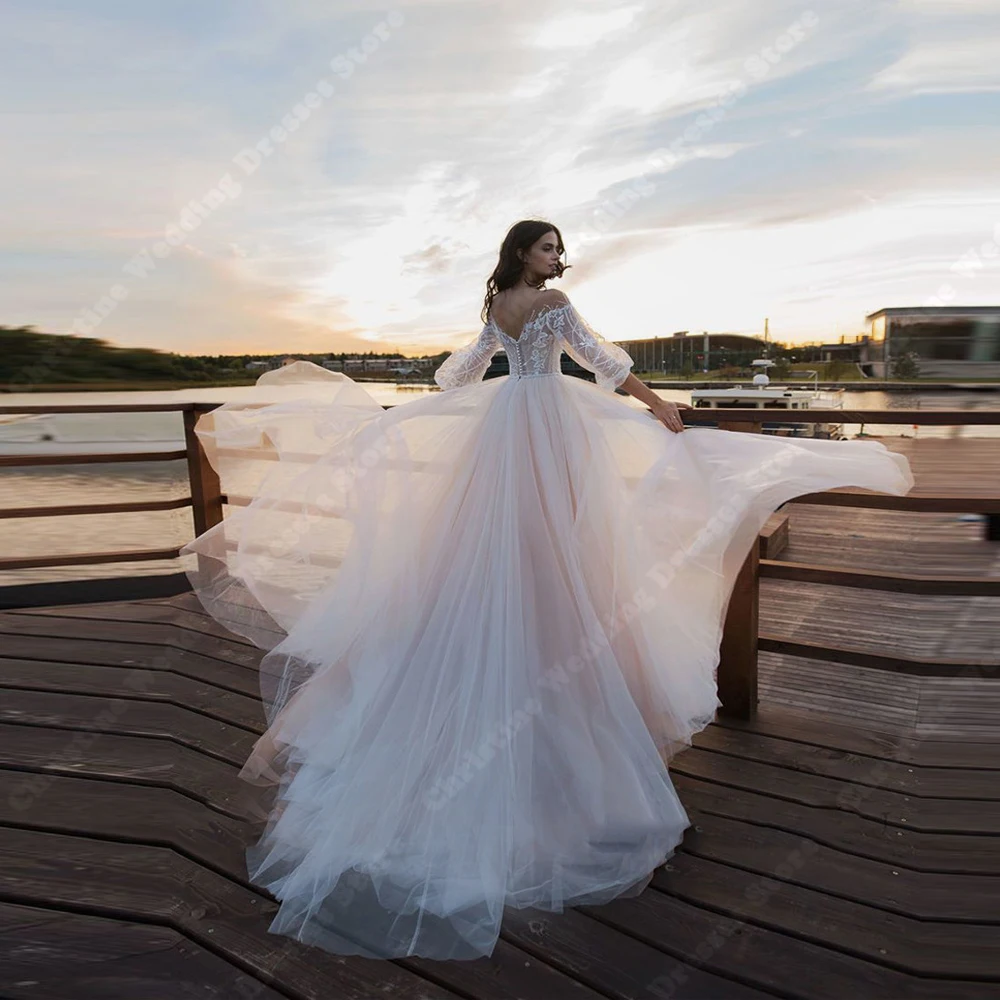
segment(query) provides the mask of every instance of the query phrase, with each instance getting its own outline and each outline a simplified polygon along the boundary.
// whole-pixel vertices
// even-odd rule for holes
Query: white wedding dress
[[[198,430],[230,500],[227,519],[185,547],[198,561],[189,571],[195,591],[212,616],[265,649],[260,678],[270,726],[240,774],[249,781],[277,781],[265,832],[248,853],[250,875],[282,903],[269,929],[342,954],[467,959],[492,953],[505,906],[555,909],[640,893],[690,825],[665,763],[714,717],[721,627],[736,574],[768,515],[793,496],[849,485],[904,495],[914,483],[906,459],[876,442],[792,439],[692,426],[677,435],[612,392],[630,373],[630,356],[595,333],[568,302],[533,315],[515,341],[490,320],[475,340],[452,354],[434,376],[444,390],[385,411],[357,382],[303,361],[263,375],[252,391],[201,419]],[[562,350],[597,375],[597,385],[559,373]],[[509,355],[510,375],[482,381],[498,347]]]

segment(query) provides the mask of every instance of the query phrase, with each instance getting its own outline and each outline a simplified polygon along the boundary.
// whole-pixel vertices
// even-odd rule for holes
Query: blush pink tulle
[[[627,377],[631,360],[567,306],[526,326],[516,342],[490,321],[475,341],[451,355],[436,377],[445,390],[385,410],[354,380],[302,361],[262,376],[255,389],[201,419],[197,430],[230,500],[226,520],[186,546],[193,588],[213,617],[266,650],[259,675],[269,726],[240,774],[248,781],[274,784],[266,830],[248,853],[249,874],[281,902],[270,929],[340,954],[468,959],[492,953],[505,906],[555,909],[640,893],[690,824],[668,775],[666,762],[714,717],[721,629],[734,579],[767,516],[791,497],[845,485],[904,495],[914,483],[906,460],[877,442],[792,439],[693,426],[678,434],[609,391]],[[563,349],[597,374],[597,385],[558,373]],[[511,357],[511,376],[480,380],[498,345]]]

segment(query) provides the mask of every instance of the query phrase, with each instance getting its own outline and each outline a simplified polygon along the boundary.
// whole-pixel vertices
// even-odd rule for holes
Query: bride
[[[682,425],[679,405],[662,400],[631,373],[630,355],[592,330],[563,292],[545,286],[563,274],[563,240],[554,224],[527,219],[508,231],[487,288],[481,333],[447,358],[434,375],[442,391],[384,410],[358,382],[303,361],[264,375],[246,397],[203,416],[197,430],[229,500],[229,516],[185,547],[192,586],[212,616],[266,650],[259,669],[268,726],[240,773],[247,781],[270,785],[265,830],[246,854],[251,878],[281,901],[270,930],[343,954],[469,959],[492,953],[506,906],[554,910],[638,894],[678,845],[690,821],[668,775],[667,762],[714,718],[721,630],[735,577],[767,516],[793,496],[847,485],[904,495],[914,483],[906,459],[877,442],[792,439]],[[563,350],[595,376],[596,384],[560,374]],[[482,380],[498,349],[509,357],[510,375]],[[617,398],[617,387],[649,406],[647,411]]]

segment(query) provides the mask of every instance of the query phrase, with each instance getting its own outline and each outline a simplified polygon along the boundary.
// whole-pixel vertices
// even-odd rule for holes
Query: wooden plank
[[[196,712],[201,715],[255,732],[260,730],[264,718],[260,699],[216,687],[209,680],[201,681],[162,670],[128,669],[126,685],[121,667],[108,667],[84,664],[70,664],[0,657],[0,688],[79,695],[143,702],[165,702]]]
[[[389,995],[405,1000],[425,1000],[429,996],[453,999],[456,995],[391,962],[374,962],[331,955],[283,936],[269,934],[266,929],[277,908],[277,904],[165,848],[105,842],[58,834],[0,828],[0,849],[8,860],[0,869],[0,899],[55,909],[68,908],[114,919],[140,920],[175,930],[205,948],[220,953],[243,972],[291,995],[327,1000],[333,995],[346,1000],[364,1000]]]
[[[184,746],[239,767],[246,761],[258,733],[195,713],[181,705],[83,696],[58,692],[4,689],[0,705],[0,721],[24,726],[47,727],[66,731],[61,738],[68,741],[74,731],[151,737]],[[259,731],[264,727],[261,713],[257,725]]]
[[[43,607],[18,609],[18,613],[40,617],[81,618],[94,621],[148,623],[169,625],[175,628],[208,636],[252,649],[257,648],[248,639],[231,632],[205,613],[199,601],[195,598],[200,614],[193,609],[167,602],[141,601],[113,602],[94,604],[66,605],[53,608]],[[178,597],[194,597],[190,593]]]
[[[716,421],[719,430],[747,433],[762,433],[763,429],[760,422],[753,420],[729,419],[723,419],[721,418]],[[711,412],[711,408],[700,408],[699,415],[705,412]]]
[[[255,644],[244,637],[230,631],[209,614],[196,596],[188,591],[177,595],[172,595],[171,606],[182,609],[189,616],[198,616],[211,629],[215,629],[209,634],[217,634],[231,642],[243,643],[255,649]],[[276,624],[274,629],[272,646],[277,644],[283,637],[284,633]],[[151,605],[158,602],[158,599],[149,601]]]
[[[0,903],[0,963],[3,969],[3,995],[14,1000],[106,1000],[110,997],[160,998],[197,996],[206,1000],[232,1000],[237,997],[258,1000],[286,1000],[287,996],[228,963],[221,957],[171,928],[11,903]]]
[[[914,768],[899,762],[884,760],[753,732],[745,732],[713,724],[694,738],[694,745],[700,749],[721,754],[733,759],[750,760],[844,781],[886,789],[916,798],[1000,800],[1000,774],[989,769],[959,771],[929,767]]]
[[[600,992],[602,996],[625,1000],[660,1000],[670,997],[739,1000],[762,1000],[773,995],[703,970],[595,920],[583,911],[570,909],[561,914],[527,909],[505,911],[503,936],[530,953],[540,956]],[[695,954],[690,961],[698,962]]]
[[[179,547],[162,549],[117,550],[119,551],[36,556],[30,557],[8,557],[0,558],[0,571],[62,566],[103,564],[112,563],[168,560],[177,558],[181,552]]]
[[[118,620],[111,630],[98,619],[85,615],[51,613],[45,616],[24,614],[19,610],[10,610],[0,614],[0,634],[93,641],[116,647],[125,644],[142,644],[151,648],[162,647],[197,654],[209,661],[237,665],[247,668],[255,675],[263,654],[258,648],[239,642],[234,642],[167,624],[124,621]]]
[[[762,634],[757,637],[759,651],[863,667],[867,669],[909,674],[924,677],[955,677],[963,675],[971,675],[992,679],[1000,679],[1000,664],[981,660],[963,659],[919,658],[887,655],[843,646],[828,646],[821,643],[790,640],[771,634]]]
[[[606,994],[598,994],[550,964],[547,955],[536,956],[511,945],[502,932],[493,954],[489,959],[444,962],[415,958],[395,960],[395,964],[426,977],[471,1000],[554,1000],[604,1000]],[[427,997],[435,1000],[439,994],[432,992]],[[377,967],[386,963],[372,962]]]
[[[843,873],[899,870],[892,880],[902,879],[905,884],[937,885],[958,895],[995,894],[1000,888],[1000,872],[995,859],[982,849],[981,838],[952,834],[909,833],[885,828],[875,821],[846,813],[832,821],[828,810],[791,802],[781,802],[754,792],[741,792],[737,797],[725,788],[678,774],[674,783],[688,811],[716,818],[710,821],[695,821],[705,831],[715,833],[726,820],[754,826],[757,830],[740,829],[740,837],[769,839],[781,847],[799,840],[810,840],[828,849]],[[875,894],[845,886],[840,891],[859,902],[878,902],[890,888],[883,881],[877,893],[871,884],[868,888]],[[970,920],[988,923],[1000,912],[996,907],[992,910],[975,909]],[[913,912],[934,920],[934,911],[925,911],[915,899],[910,901],[919,907]],[[816,888],[839,890],[821,883]],[[957,912],[964,912],[960,901]]]
[[[868,668],[862,665],[816,659],[807,656],[787,655],[761,650],[761,676],[773,684],[774,676],[780,672],[784,683],[830,699],[866,704],[876,719],[881,714],[888,716],[901,710],[910,725],[914,724],[922,679],[915,675]]]
[[[182,594],[174,595],[166,599],[141,600],[133,603],[144,606],[180,608],[180,609],[210,618],[201,602],[194,593],[188,592]]]
[[[964,755],[968,767],[995,767],[1000,753],[1000,687],[996,680],[982,681],[977,678],[918,678],[845,665],[834,667],[835,674],[815,662],[767,653],[761,655],[760,672],[761,697],[766,704],[810,717],[820,728],[828,723],[861,726],[929,742],[925,752],[940,746],[953,757]],[[947,693],[927,696],[926,686],[938,680],[951,686]]]
[[[603,906],[583,909],[597,920],[674,955],[698,957],[701,968],[777,996],[817,1000],[842,1000],[846,997],[882,998],[896,1000],[901,997],[934,1000],[975,1000],[1000,995],[1000,987],[979,983],[957,983],[938,980],[926,981],[829,949],[692,905],[662,891],[651,890],[634,900],[613,901]]]
[[[1000,769],[1000,748],[994,745],[980,745],[954,741],[919,740],[905,735],[881,732],[805,716],[777,706],[764,705],[752,723],[727,718],[718,720],[717,726],[739,732],[755,732],[803,744],[837,749],[850,753],[897,761],[915,766],[959,770]]]
[[[996,740],[1000,737],[1000,685],[991,679],[968,677],[957,683],[949,679],[928,679],[921,685],[916,724],[916,731],[924,736],[936,730],[951,730],[957,728],[966,731],[976,724],[986,727],[991,734],[985,738]]]
[[[23,803],[46,793],[53,775],[76,774],[116,781],[131,786],[143,786],[173,789],[197,800],[207,807],[237,819],[244,819],[252,815],[253,803],[248,785],[238,778],[235,766],[163,739],[41,728],[0,723],[0,767],[24,772],[24,782],[18,793]]]
[[[253,697],[259,694],[259,674],[253,669],[166,644],[137,643],[57,636],[32,635],[18,625],[18,634],[11,632],[8,620],[0,618],[0,639],[5,655],[11,659],[34,659],[49,663],[86,664],[119,668],[125,671],[136,669],[170,672],[197,680],[210,676],[214,686]],[[129,684],[123,675],[123,684]]]
[[[248,822],[212,811],[199,802],[173,789],[158,787],[129,786],[79,775],[49,775],[43,793],[33,795],[25,789],[25,773],[0,769],[0,825],[168,847],[191,859],[248,885],[244,858],[245,844],[251,839]]]
[[[761,703],[809,714],[819,727],[828,722],[839,722],[887,732],[912,732],[916,721],[919,696],[919,678],[842,664],[835,667],[801,658],[761,652],[759,662]]]
[[[864,569],[850,569],[813,563],[792,562],[787,560],[761,559],[760,576],[772,579],[902,594],[939,596],[979,596],[1000,597],[1000,579],[920,574],[887,573]]]
[[[994,487],[988,495],[982,496],[946,493],[929,495],[915,492],[902,496],[887,494],[869,494],[844,490],[832,490],[820,493],[803,494],[785,501],[789,503],[858,508],[935,513],[949,512],[956,513],[995,513],[1000,506]]]
[[[222,405],[217,403],[171,402],[146,403],[60,404],[55,403],[7,405],[0,406],[0,414],[37,414],[44,415],[62,413],[135,413],[158,412],[181,412],[191,409],[211,409]]]
[[[12,518],[29,518],[59,516],[72,516],[97,514],[144,512],[171,510],[190,506],[191,502],[190,496],[167,500],[52,506],[37,506],[0,509],[0,520]]]
[[[790,504],[783,508],[790,518],[789,544],[784,557],[793,562],[811,562],[877,570],[883,569],[916,574],[922,573],[976,577],[997,576],[993,566],[995,555],[982,541],[982,521],[965,522],[949,514],[884,511],[811,505]]]
[[[652,885],[685,902],[849,954],[873,963],[917,975],[938,978],[1000,978],[1000,927],[921,921],[796,885],[786,879],[766,877],[680,850],[654,876]]]
[[[731,807],[712,794],[700,794],[686,782],[685,793],[694,825],[685,836],[684,852],[770,878],[774,878],[888,912],[924,921],[992,926],[1000,923],[997,901],[1000,883],[996,876],[917,872],[903,865],[844,851],[841,845],[807,831],[792,830],[747,821],[742,814],[756,812],[759,802],[735,803]]]
[[[994,859],[1000,875],[1000,802],[912,797],[880,787],[875,783],[857,784],[814,773],[810,774],[743,758],[735,758],[695,748],[684,751],[671,762],[671,771],[734,789],[752,791],[790,802],[849,813],[879,821],[893,830],[939,834],[990,834],[968,839],[978,841],[980,849],[975,854]],[[870,769],[873,775],[881,770],[876,763]]]
[[[766,422],[793,423],[882,424],[930,426],[950,426],[993,425],[1000,424],[1000,411],[989,410],[919,409],[858,409],[838,408],[828,409],[814,408],[792,411],[776,408],[736,407],[713,408],[700,407],[682,411],[685,420],[701,421],[712,420],[758,423]]]
[[[994,664],[998,662],[996,640],[1000,639],[1000,600],[986,598],[891,595],[878,592],[765,579],[761,587],[761,630],[790,640],[864,649],[880,654],[932,659],[936,657],[979,659]],[[797,604],[804,596],[817,599],[823,613],[802,618]],[[877,628],[872,611],[873,606],[878,608]],[[859,623],[868,623],[873,627],[859,627]]]
[[[183,450],[163,450],[155,451],[120,453],[69,453],[42,455],[28,455],[12,454],[0,455],[0,467],[57,466],[67,466],[87,464],[112,464],[146,462],[180,461],[186,459],[187,453]]]

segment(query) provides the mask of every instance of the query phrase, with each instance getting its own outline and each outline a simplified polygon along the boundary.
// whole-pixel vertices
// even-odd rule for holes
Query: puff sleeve
[[[560,318],[561,335],[564,348],[574,361],[595,374],[598,386],[612,391],[624,382],[630,373],[634,362],[630,355],[618,345],[606,340],[587,323],[567,300],[559,309],[563,314]]]
[[[494,354],[500,346],[499,339],[491,323],[487,323],[476,339],[457,349],[439,366],[434,375],[434,380],[442,389],[447,390],[467,385],[482,380]]]

